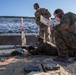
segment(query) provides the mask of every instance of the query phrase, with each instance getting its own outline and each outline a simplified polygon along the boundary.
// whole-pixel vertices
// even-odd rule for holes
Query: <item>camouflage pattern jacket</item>
[[[35,12],[35,16],[36,24],[38,25],[42,25],[42,23],[40,21],[40,15],[44,16],[45,18],[49,19],[51,16],[50,12],[46,9],[44,8],[40,8],[39,10]]]
[[[60,23],[59,30],[63,33],[64,33],[65,35],[66,31],[73,34],[76,34],[76,14],[69,12],[65,14]]]
[[[60,46],[61,49],[64,49],[65,48],[66,49],[66,47],[72,48],[74,50],[75,49],[76,50],[76,14],[72,13],[71,12],[67,13],[63,17],[60,23],[58,26],[57,25],[54,32],[55,34],[54,35],[55,35],[55,40],[57,42],[57,46],[59,47]],[[63,41],[63,42],[62,41]],[[62,42],[62,43],[61,42]],[[64,50],[63,51],[64,51]]]

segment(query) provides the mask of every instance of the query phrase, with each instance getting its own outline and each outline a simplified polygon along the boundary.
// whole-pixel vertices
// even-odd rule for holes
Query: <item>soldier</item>
[[[42,38],[39,38],[38,40],[38,44],[36,48],[32,46],[29,46],[28,48],[28,52],[32,54],[33,55],[41,55],[39,54],[44,55],[48,55],[57,56],[58,54],[58,52],[56,46],[53,46],[53,45],[49,43],[48,45],[48,43],[44,43]]]
[[[56,9],[54,12],[55,19],[61,23],[56,27],[55,32],[55,39],[56,45],[58,49],[58,57],[54,58],[53,60],[57,61],[61,61],[65,62],[69,60],[68,53],[72,54],[70,53],[72,53],[73,56],[74,53],[74,51],[76,55],[76,14],[75,14],[71,12],[69,12],[65,14],[64,13],[62,9]]]
[[[43,38],[44,40],[44,42],[51,42],[50,34],[51,34],[50,30],[50,26],[49,28],[48,26],[43,24],[43,23],[40,22],[40,15],[44,16],[45,18],[49,19],[51,16],[50,12],[46,9],[44,8],[40,8],[37,2],[36,4],[35,2],[34,7],[35,11],[36,9],[35,16],[36,24],[39,25],[40,29],[40,33],[39,34],[40,38]]]

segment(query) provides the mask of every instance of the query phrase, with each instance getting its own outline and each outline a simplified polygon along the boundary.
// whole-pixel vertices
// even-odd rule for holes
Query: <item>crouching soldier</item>
[[[56,61],[63,61],[64,62],[69,60],[68,54],[70,53],[71,55],[71,53],[74,54],[74,52],[76,56],[76,14],[69,12],[65,14],[64,13],[62,9],[56,9],[54,13],[55,19],[61,23],[57,26],[57,27],[55,31],[55,42],[58,49],[58,57],[53,59]]]

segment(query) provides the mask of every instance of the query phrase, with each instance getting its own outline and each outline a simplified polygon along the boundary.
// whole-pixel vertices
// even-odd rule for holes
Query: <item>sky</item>
[[[41,8],[45,8],[49,10],[52,15],[52,18],[53,16],[54,18],[53,13],[57,8],[63,9],[65,13],[69,12],[73,12],[76,13],[76,0],[0,0],[0,16],[25,16],[34,17],[35,9],[34,11],[33,5],[34,3],[38,3],[39,4]]]

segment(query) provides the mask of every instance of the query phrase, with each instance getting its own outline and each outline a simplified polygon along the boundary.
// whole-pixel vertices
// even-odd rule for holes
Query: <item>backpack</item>
[[[76,14],[71,12],[68,12],[67,14],[70,20],[70,24],[67,31],[71,33],[76,35]]]
[[[70,15],[71,25],[75,25],[76,27],[76,14],[71,12],[67,13]]]

